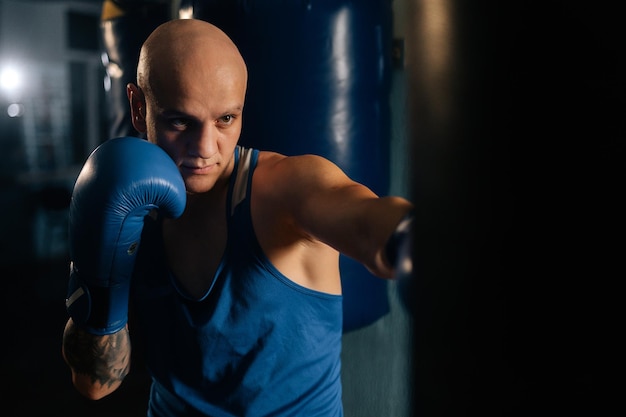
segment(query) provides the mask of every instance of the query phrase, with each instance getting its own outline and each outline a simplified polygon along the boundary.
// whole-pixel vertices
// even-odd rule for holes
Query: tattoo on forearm
[[[114,334],[101,336],[93,335],[85,332],[75,326],[71,326],[64,334],[63,341],[65,356],[69,366],[77,373],[90,376],[92,383],[98,383],[104,386],[110,386],[120,381],[128,374],[130,365],[130,342],[127,330],[124,329]]]

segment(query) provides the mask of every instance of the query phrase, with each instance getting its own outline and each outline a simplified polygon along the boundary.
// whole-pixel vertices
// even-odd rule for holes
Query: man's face
[[[227,181],[232,171],[233,161],[232,156],[241,132],[246,80],[240,73],[224,65],[224,67],[205,71],[197,68],[177,69],[176,73],[163,78],[153,77],[151,93],[146,94],[146,131],[148,140],[161,146],[176,163],[183,177],[189,193],[200,193],[209,191],[219,182]]]

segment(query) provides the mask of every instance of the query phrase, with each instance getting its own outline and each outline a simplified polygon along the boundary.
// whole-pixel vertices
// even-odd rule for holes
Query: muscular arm
[[[404,198],[391,196],[379,197],[367,187],[352,180],[336,165],[321,157],[308,155],[299,157],[277,158],[268,165],[265,184],[270,184],[281,195],[280,200],[284,202],[293,220],[307,235],[328,245],[363,264],[374,274],[383,278],[391,278],[395,274],[385,255],[385,246],[400,221],[414,206]]]
[[[306,210],[302,218],[303,224],[308,226],[311,233],[340,252],[360,262],[375,275],[382,278],[392,278],[395,272],[386,255],[386,245],[398,224],[402,219],[412,208],[409,202],[399,197],[376,197],[368,194],[372,192],[360,185],[353,185],[332,190],[327,194],[317,196],[318,202],[310,206],[318,206],[318,213],[325,213],[324,216],[315,215],[312,211]]]
[[[115,333],[107,335],[94,335],[82,330],[69,319],[64,330],[62,348],[63,357],[71,370],[73,384],[80,393],[88,398],[96,400],[108,395],[117,389],[129,371],[130,364],[131,345],[127,326]]]

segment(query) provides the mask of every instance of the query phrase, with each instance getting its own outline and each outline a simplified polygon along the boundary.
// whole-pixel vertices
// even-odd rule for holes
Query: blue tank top
[[[137,332],[145,349],[146,363],[153,379],[149,403],[148,417],[199,416],[302,416],[338,417],[343,415],[341,400],[340,357],[342,328],[342,297],[304,288],[285,277],[271,264],[262,251],[253,230],[250,211],[251,182],[259,151],[237,147],[235,154],[235,169],[230,181],[228,201],[228,235],[226,249],[209,290],[200,300],[188,298],[180,288],[166,266],[159,219],[146,221],[133,279],[131,318],[131,332]]]

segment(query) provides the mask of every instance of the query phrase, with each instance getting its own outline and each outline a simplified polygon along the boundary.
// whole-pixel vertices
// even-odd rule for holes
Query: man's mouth
[[[189,165],[181,164],[180,168],[183,174],[190,175],[201,175],[210,173],[215,168],[216,164],[206,165]]]

